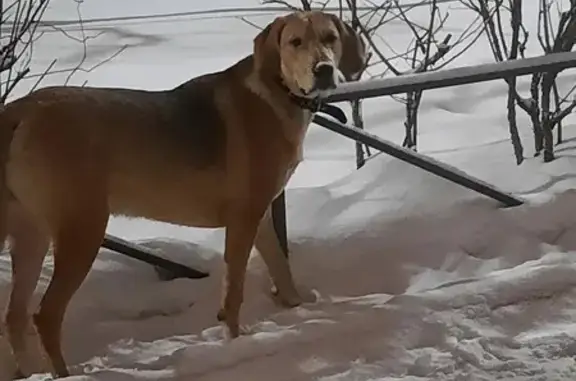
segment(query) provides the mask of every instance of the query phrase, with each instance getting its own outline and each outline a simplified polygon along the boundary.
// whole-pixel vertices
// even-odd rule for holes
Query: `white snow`
[[[571,380],[576,378],[576,195],[576,135],[573,116],[565,120],[565,143],[557,147],[558,159],[548,165],[533,157],[528,120],[519,112],[527,160],[520,167],[514,164],[505,113],[505,85],[499,81],[425,92],[420,117],[419,149],[423,152],[528,200],[525,206],[502,210],[496,202],[382,154],[374,156],[363,169],[355,171],[354,143],[314,125],[306,139],[305,161],[290,182],[287,194],[291,260],[296,280],[303,292],[316,294],[317,301],[288,311],[275,305],[268,295],[268,277],[258,255],[251,260],[241,320],[250,334],[227,342],[216,319],[220,293],[222,231],[193,229],[143,220],[111,219],[108,232],[152,247],[171,259],[212,272],[208,279],[160,281],[150,266],[103,249],[85,283],[73,299],[64,326],[64,351],[75,381],[182,380],[366,381],[419,380]],[[82,10],[84,19],[101,19],[85,24],[90,33],[105,32],[89,43],[87,66],[93,65],[127,43],[128,49],[112,61],[88,73],[78,72],[71,83],[156,89],[171,87],[193,76],[226,67],[250,51],[256,29],[239,19],[240,15],[262,26],[275,17],[273,12],[212,13],[155,19],[115,20],[117,16],[148,15],[218,9],[258,7],[257,0],[194,2],[85,0]],[[399,143],[403,137],[403,106],[387,97],[364,101],[365,123],[371,132]],[[56,55],[59,68],[72,67],[82,55],[82,47],[52,30],[35,48],[34,67],[41,71]],[[452,66],[492,62],[483,39]],[[46,17],[51,20],[75,20],[74,1],[54,2]],[[7,301],[10,277],[9,256],[0,256],[0,303]],[[469,19],[454,2],[448,27],[453,34],[465,28]],[[410,35],[395,23],[386,28],[387,40],[401,48]],[[0,381],[8,379],[11,369],[4,342],[0,341]],[[48,256],[38,292],[45,289],[53,264]],[[67,74],[51,75],[45,84],[62,83]],[[565,72],[563,85],[571,87],[576,71]],[[45,380],[47,375],[35,375],[28,380]],[[72,33],[79,33],[75,25],[64,25]],[[532,7],[525,14],[535,16]],[[537,54],[535,45],[528,53]]]

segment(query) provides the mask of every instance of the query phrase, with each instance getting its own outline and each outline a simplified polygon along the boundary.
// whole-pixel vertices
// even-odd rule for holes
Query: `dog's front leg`
[[[294,307],[300,305],[303,301],[301,297],[296,289],[287,256],[283,253],[276,233],[273,224],[271,209],[269,208],[264,217],[260,223],[255,241],[255,246],[263,259],[267,267],[275,288],[272,293],[278,297],[281,304],[287,307]]]
[[[263,213],[255,213],[252,211],[246,212],[242,211],[231,214],[226,227],[225,246],[225,251],[224,255],[226,266],[226,270],[223,281],[223,296],[220,310],[217,317],[219,321],[224,321],[228,329],[231,338],[235,338],[239,336],[239,320],[240,308],[243,301],[245,275],[247,264],[254,241],[260,220]]]

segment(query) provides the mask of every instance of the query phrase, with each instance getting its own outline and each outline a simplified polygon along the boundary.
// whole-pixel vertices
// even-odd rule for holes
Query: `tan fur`
[[[61,377],[68,375],[60,344],[61,327],[68,303],[88,273],[101,244],[110,214],[143,217],[189,226],[226,228],[225,253],[226,270],[222,304],[218,317],[225,322],[232,338],[239,335],[239,317],[246,266],[251,249],[254,244],[263,257],[282,301],[291,307],[302,302],[295,288],[289,266],[281,251],[271,223],[269,205],[285,185],[301,159],[302,143],[312,114],[294,104],[282,83],[299,96],[301,90],[309,91],[314,83],[313,67],[321,61],[330,61],[349,77],[364,58],[358,37],[350,33],[336,17],[319,12],[280,16],[255,38],[254,53],[225,70],[195,78],[173,89],[158,92],[123,89],[52,87],[39,90],[8,105],[0,115],[0,233],[13,239],[13,288],[6,318],[11,345],[19,371],[26,376],[35,371],[30,363],[24,337],[30,297],[36,284],[48,242],[53,241],[55,267],[52,280],[33,319],[53,375]],[[302,39],[302,45],[296,49],[290,42],[295,35]],[[328,32],[337,36],[328,45],[322,39]]]

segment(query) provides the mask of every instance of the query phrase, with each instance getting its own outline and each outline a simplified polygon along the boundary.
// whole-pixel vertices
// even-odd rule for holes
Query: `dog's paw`
[[[239,336],[247,336],[252,334],[253,332],[253,331],[250,326],[246,325],[240,325],[239,328]]]
[[[274,303],[279,306],[285,308],[291,308],[296,307],[302,304],[303,302],[302,298],[298,295],[287,297],[279,293],[279,292],[274,286],[270,291],[270,295]]]
[[[299,291],[290,295],[282,295],[276,287],[272,287],[270,293],[274,302],[278,305],[287,308],[293,308],[305,303],[315,303],[318,299],[317,294],[312,291],[306,290],[297,290]]]
[[[252,334],[253,333],[250,327],[246,325],[239,325],[236,332],[231,331],[229,327],[223,322],[222,321],[221,325],[223,340],[227,342],[230,342],[243,336],[248,336]]]
[[[317,290],[309,289],[304,289],[302,288],[298,290],[302,303],[315,303],[319,301],[320,299],[320,295]]]

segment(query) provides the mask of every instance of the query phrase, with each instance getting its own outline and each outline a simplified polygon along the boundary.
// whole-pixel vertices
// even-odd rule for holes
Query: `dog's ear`
[[[254,62],[257,73],[278,73],[280,69],[280,39],[281,33],[285,25],[285,17],[277,17],[273,22],[267,25],[265,29],[260,32],[254,39]]]
[[[347,81],[358,80],[360,77],[366,66],[367,57],[366,44],[359,34],[354,31],[351,26],[344,22],[338,17],[335,15],[329,14],[333,21],[339,32],[342,43],[342,56],[339,65],[339,69],[342,73]]]

